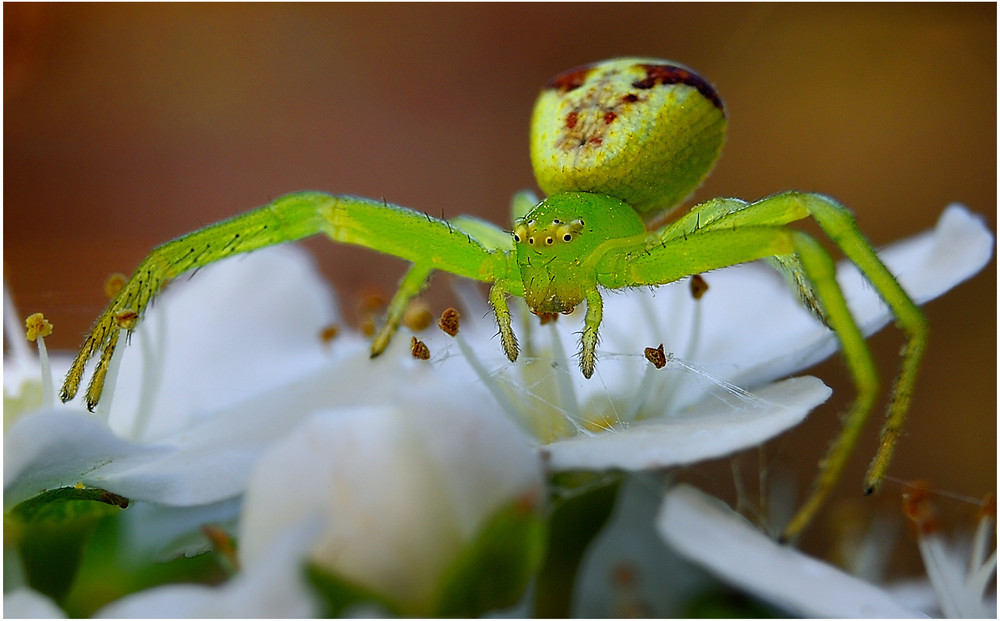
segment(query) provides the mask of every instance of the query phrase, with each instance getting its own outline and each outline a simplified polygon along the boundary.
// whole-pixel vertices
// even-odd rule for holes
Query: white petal
[[[175,450],[169,446],[146,445],[123,440],[114,434],[106,425],[89,414],[65,410],[36,411],[19,419],[4,437],[4,502],[7,507],[31,497],[42,490],[74,485],[81,482],[101,487],[100,471],[109,472],[129,469],[159,458]]]
[[[184,556],[189,557],[212,550],[211,543],[202,533],[202,526],[210,524],[234,533],[242,506],[242,498],[237,497],[210,504],[184,507],[168,506],[143,502],[132,502],[127,511],[122,513],[118,520],[120,527],[118,544],[125,553],[122,558],[134,557],[136,563],[167,561]]]
[[[4,618],[65,618],[66,614],[50,598],[27,587],[20,587],[3,594],[3,608]]]
[[[755,264],[736,269],[747,272],[760,271],[758,278],[748,282],[754,290],[741,289],[733,280],[735,270],[725,270],[706,276],[712,286],[718,273],[719,286],[705,295],[707,332],[702,353],[693,359],[702,363],[722,363],[738,361],[742,367],[736,375],[721,374],[738,385],[751,386],[796,372],[823,360],[839,348],[835,334],[820,324],[798,304],[781,279],[766,266]],[[923,303],[940,295],[977,273],[992,256],[993,238],[981,219],[960,206],[952,205],[944,211],[935,229],[890,245],[878,253],[916,303]],[[871,285],[862,278],[854,264],[844,261],[838,265],[838,279],[854,318],[865,334],[871,334],[885,326],[893,318]],[[726,299],[710,300],[721,289],[725,289]]]
[[[798,372],[830,356],[839,347],[834,333],[819,323],[797,300],[779,274],[765,264],[757,262],[709,272],[704,277],[710,288],[697,304],[702,314],[700,330],[693,323],[695,302],[690,297],[687,280],[647,291],[638,290],[621,295],[607,292],[600,353],[641,354],[644,347],[653,347],[662,342],[666,351],[696,364],[720,378],[744,387],[753,387]],[[980,218],[955,204],[944,211],[935,229],[885,247],[879,254],[903,286],[918,303],[927,302],[974,275],[989,261],[993,251],[993,237]],[[867,335],[889,323],[891,315],[874,290],[851,263],[843,260],[838,266],[838,278],[853,315]],[[697,387],[687,384],[672,398],[677,405],[689,405],[700,400]],[[577,322],[571,329],[580,330]]]
[[[688,486],[678,486],[667,492],[657,522],[657,528],[667,543],[694,563],[705,568],[729,584],[772,603],[796,616],[846,618],[913,618],[919,614],[899,605],[885,592],[840,570],[773,541],[754,528],[744,519],[720,502]]]
[[[815,377],[791,378],[753,392],[757,398],[738,408],[731,403],[709,400],[673,415],[631,424],[627,429],[606,431],[590,436],[579,436],[551,443],[539,449],[554,470],[618,468],[637,470],[685,464],[723,456],[761,443],[800,423],[811,410],[830,396],[831,390]]]
[[[153,445],[122,440],[108,426],[89,413],[67,410],[32,413],[16,423],[5,437],[5,500],[8,504],[29,498],[40,490],[83,483],[111,491],[131,499],[173,506],[190,506],[214,503],[243,493],[251,471],[264,450],[314,412],[327,408],[392,403],[401,405],[445,396],[454,404],[503,417],[493,402],[476,386],[452,395],[454,385],[467,382],[460,368],[451,368],[446,376],[432,366],[414,361],[405,353],[407,342],[400,338],[377,361],[370,361],[366,342],[349,334],[337,341],[336,351],[295,378],[284,378],[284,384],[252,391],[243,401],[188,421],[187,427],[165,436]]]
[[[162,345],[160,387],[152,406],[153,415],[146,438],[159,438],[180,430],[205,413],[234,405],[253,395],[277,387],[324,362],[328,354],[319,337],[320,330],[337,318],[331,293],[304,248],[291,245],[273,247],[221,261],[173,282],[147,311],[141,330],[135,331],[123,357],[110,422],[113,429],[129,435],[144,373],[150,372],[143,360],[143,346],[157,347],[143,340],[146,336]]]
[[[890,245],[879,253],[881,257],[913,299],[918,303],[923,303],[940,295],[979,272],[993,256],[994,238],[981,217],[959,204],[954,204],[943,210],[935,229]]]
[[[313,541],[311,558],[335,572],[416,609],[427,603],[443,569],[495,509],[525,493],[542,494],[540,466],[520,432],[501,415],[454,407],[439,398],[437,403],[416,399],[408,409],[382,406],[318,414],[301,424],[289,437],[275,445],[259,463],[247,491],[240,538],[243,563],[256,564],[274,535],[319,517],[323,522],[323,532]]]
[[[211,616],[208,611],[218,608],[220,596],[216,588],[198,584],[178,584],[158,587],[126,596],[109,604],[95,613],[94,618],[207,618]],[[223,617],[237,616],[223,613]]]

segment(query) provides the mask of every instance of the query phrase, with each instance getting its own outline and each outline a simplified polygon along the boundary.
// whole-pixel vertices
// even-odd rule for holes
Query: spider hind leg
[[[901,366],[888,404],[878,449],[865,476],[864,491],[867,495],[877,490],[885,475],[909,407],[919,365],[926,346],[928,329],[924,316],[876,254],[875,250],[860,232],[850,211],[824,195],[788,192],[750,203],[734,199],[714,199],[698,206],[665,227],[649,234],[642,246],[613,251],[599,261],[601,285],[612,288],[672,282],[686,276],[757,259],[768,259],[792,280],[793,286],[818,318],[835,332],[858,395],[843,417],[843,429],[833,441],[819,467],[819,471],[810,494],[784,531],[783,540],[793,540],[808,525],[838,480],[878,394],[879,376],[864,338],[845,301],[837,280],[833,259],[813,237],[785,225],[811,216],[844,254],[852,261],[888,306],[906,337]]]
[[[840,250],[853,262],[887,305],[907,339],[901,353],[901,366],[894,382],[880,434],[879,447],[869,466],[863,485],[864,494],[875,493],[884,478],[909,408],[918,370],[927,343],[928,329],[924,315],[879,258],[872,246],[859,231],[851,211],[824,195],[789,192],[765,199],[752,205],[768,212],[811,215]],[[820,319],[836,332],[858,393],[857,399],[844,416],[844,428],[834,440],[821,464],[813,491],[786,528],[782,538],[789,540],[795,539],[812,518],[838,478],[854,446],[868,413],[873,406],[877,385],[877,373],[866,345],[854,320],[850,315],[835,279],[832,260],[814,239],[803,236],[797,244],[797,262],[783,265],[795,280],[808,282],[811,287],[798,287],[807,304]],[[810,303],[819,297],[818,312]],[[810,298],[811,293],[821,290],[826,289],[822,294]]]

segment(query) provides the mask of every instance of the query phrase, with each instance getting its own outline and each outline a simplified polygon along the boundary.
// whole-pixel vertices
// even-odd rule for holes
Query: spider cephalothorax
[[[597,289],[600,258],[604,251],[611,251],[615,246],[614,240],[644,236],[646,230],[637,213],[621,201],[604,195],[580,192],[567,192],[551,196],[541,202],[526,216],[515,224],[514,232],[516,263],[519,269],[525,301],[534,313],[569,313],[586,298],[587,291]]]

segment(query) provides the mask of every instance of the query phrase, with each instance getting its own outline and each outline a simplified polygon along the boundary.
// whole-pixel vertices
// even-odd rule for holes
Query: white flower
[[[479,415],[482,429],[499,429],[504,413],[519,424],[553,469],[649,468],[699,461],[755,445],[797,423],[830,392],[814,377],[772,382],[829,355],[836,347],[835,337],[801,309],[777,276],[757,264],[721,270],[707,276],[712,290],[696,304],[682,285],[606,296],[599,365],[592,380],[584,380],[565,352],[580,326],[576,316],[540,328],[529,320],[518,327],[523,357],[513,365],[503,358],[495,338],[481,299],[467,301],[467,321],[455,340],[436,331],[421,334],[432,354],[429,362],[411,359],[403,333],[377,361],[369,360],[367,342],[346,329],[328,348],[317,335],[334,317],[329,293],[300,249],[280,246],[214,265],[176,283],[157,301],[125,355],[107,423],[71,405],[25,414],[4,433],[5,508],[47,489],[84,484],[157,505],[227,512],[233,517],[253,471],[271,446],[294,454],[288,469],[273,461],[253,479],[269,491],[249,494],[243,525],[244,570],[224,588],[170,587],[196,597],[171,612],[251,611],[232,605],[262,597],[271,583],[293,600],[303,585],[274,577],[303,560],[305,542],[334,541],[329,517],[341,499],[317,493],[318,481],[291,473],[302,467],[331,484],[343,470],[343,487],[402,499],[409,490],[424,499],[433,483],[468,471],[471,480],[515,480],[537,463],[523,456],[521,467],[497,459],[461,415],[450,416],[462,402]],[[979,222],[959,208],[950,208],[935,231],[882,254],[918,302],[939,294],[977,271],[992,253],[992,239]],[[440,511],[409,520],[384,510],[386,532],[399,533],[423,524],[433,541],[461,541],[507,491],[492,496],[461,482],[438,497],[480,499],[430,507]],[[343,437],[371,443],[372,455],[388,453],[378,484],[363,485],[364,477],[350,479],[352,464],[364,463],[362,453],[343,463],[321,450],[302,448],[334,427]],[[864,331],[873,331],[890,319],[871,292],[845,269],[839,276]],[[384,554],[353,554],[351,563],[326,565],[361,583],[388,573]],[[425,606],[438,563],[401,592],[409,607]],[[664,370],[653,369],[642,356],[643,349],[661,343],[675,355]],[[284,527],[326,535],[301,534],[270,562],[278,533]],[[259,507],[261,495],[288,493],[289,505],[272,514]],[[462,443],[462,437],[479,451],[443,452],[439,463],[429,447]],[[400,429],[409,429],[422,450],[402,451]],[[392,486],[404,476],[426,476],[425,485]],[[21,384],[9,384],[5,359],[5,393],[16,394]],[[301,609],[278,607],[289,614],[309,614],[312,603]],[[160,609],[125,608],[133,614],[153,614]],[[414,580],[400,569],[398,580]],[[420,416],[439,416],[438,425]]]
[[[809,411],[828,397],[830,391],[818,379],[806,377],[774,382],[820,361],[837,350],[837,337],[804,309],[775,270],[757,262],[715,271],[704,276],[711,289],[695,302],[684,282],[648,290],[606,292],[597,367],[591,380],[584,380],[566,351],[577,344],[583,315],[580,311],[544,326],[527,320],[519,327],[523,353],[515,365],[505,362],[490,337],[496,329],[487,321],[475,322],[462,332],[472,335],[462,346],[463,354],[479,367],[480,379],[505,409],[537,438],[550,467],[556,470],[623,468],[633,470],[672,466],[723,456],[758,444],[799,423]],[[955,204],[944,211],[935,229],[885,248],[879,254],[914,300],[921,303],[941,294],[979,271],[992,256],[993,238],[980,219]],[[838,279],[855,318],[866,335],[882,328],[893,316],[852,264],[844,262],[838,268]],[[644,348],[660,345],[672,355],[664,369],[656,369],[643,357]],[[469,316],[489,316],[473,297]]]
[[[281,418],[264,409],[243,406],[275,399],[291,382],[332,360],[316,335],[334,317],[329,292],[301,250],[289,246],[214,266],[192,280],[179,282],[158,300],[131,346],[125,348],[121,377],[114,395],[108,423],[72,403],[22,415],[5,434],[4,469],[5,507],[46,489],[84,483],[135,499],[180,506],[210,503],[241,494],[250,467],[261,450],[294,423],[294,411]],[[24,369],[24,362],[5,360],[5,393],[16,393],[20,386],[7,384],[8,369]],[[57,374],[66,370],[69,360],[63,356],[53,361]],[[249,303],[263,296],[267,304]]]
[[[666,493],[656,523],[660,535],[672,549],[725,582],[747,593],[763,599],[796,616],[827,617],[918,617],[928,613],[953,618],[992,618],[996,616],[996,596],[988,588],[995,583],[996,551],[993,540],[995,500],[988,499],[972,541],[946,542],[940,531],[925,489],[914,488],[905,495],[904,512],[915,522],[918,541],[933,591],[923,582],[911,581],[882,588],[769,539],[721,502],[687,486],[677,486]],[[882,540],[867,543],[882,548],[878,553],[886,554]],[[937,601],[927,604],[927,593],[937,594]]]
[[[330,292],[303,249],[285,245],[207,267],[195,278],[178,282],[157,300],[143,326],[159,326],[149,336],[138,333],[125,354],[108,423],[71,402],[51,410],[25,413],[4,436],[4,500],[7,507],[32,496],[40,490],[82,484],[105,489],[129,498],[173,506],[207,505],[242,494],[249,472],[264,449],[317,409],[389,402],[407,403],[407,393],[436,372],[405,353],[404,338],[378,360],[370,361],[364,339],[347,329],[331,344],[322,343],[319,332],[335,318]],[[142,356],[149,339],[157,342],[151,362]],[[144,431],[137,439],[133,434],[137,418],[145,420]],[[67,358],[53,361],[57,373],[68,368]],[[12,369],[30,367],[20,362],[4,363]],[[19,383],[4,389],[16,394]],[[5,380],[25,376],[5,373]],[[152,396],[141,393],[152,388],[158,387]]]
[[[534,512],[543,505],[539,462],[527,443],[484,392],[468,386],[474,378],[466,366],[445,373],[408,355],[405,338],[398,338],[379,360],[369,360],[367,341],[347,329],[329,345],[318,336],[333,314],[324,286],[300,248],[273,248],[205,269],[195,280],[179,282],[159,300],[146,322],[184,338],[159,338],[154,360],[142,356],[143,343],[128,349],[109,422],[71,405],[25,413],[5,434],[5,503],[8,508],[46,489],[83,485],[105,489],[137,502],[122,517],[131,553],[143,549],[148,557],[162,556],[165,551],[199,552],[173,543],[203,522],[224,523],[235,518],[241,504],[228,502],[244,493],[250,473],[265,450],[302,425],[317,425],[312,415],[334,409],[348,424],[344,438],[366,433],[371,443],[389,444],[400,439],[399,426],[425,415],[425,460],[444,459],[435,466],[442,476],[430,487],[407,486],[412,497],[422,496],[450,519],[432,513],[422,522],[398,512],[381,511],[409,527],[412,540],[434,548],[438,558],[447,560],[465,546],[500,500],[510,500],[513,484]],[[222,591],[182,585],[131,598],[105,611],[108,615],[259,614],[301,615],[316,611],[310,600],[293,595],[308,592],[299,579],[308,547],[271,546],[280,529],[261,528],[259,518],[240,545],[244,553],[268,558],[247,565]],[[287,480],[301,481],[300,496],[323,497],[307,476],[281,471],[279,491],[290,491]],[[387,477],[368,487],[382,495],[386,508],[400,499]],[[420,467],[397,456],[383,464],[413,474]],[[248,334],[274,329],[279,333],[260,348]],[[150,389],[150,373],[160,374],[156,398],[129,391]],[[136,413],[146,407],[144,431],[134,439]],[[402,601],[407,606],[426,605],[426,591]],[[242,313],[255,317],[234,328],[230,319]],[[426,566],[412,573],[414,579],[433,580]],[[450,508],[440,503],[440,493],[454,493]],[[327,472],[350,471],[350,466],[338,461]],[[169,397],[193,385],[196,396]],[[427,537],[431,524],[444,531],[439,538]],[[462,485],[455,484],[453,473],[465,474]],[[268,608],[247,606],[253,601],[268,602]],[[525,472],[533,473],[531,486],[523,484]],[[459,406],[479,414],[454,414]],[[518,447],[507,461],[513,437]],[[157,310],[169,316],[165,321],[155,319]],[[69,364],[58,359],[57,372]],[[489,479],[510,485],[486,485]],[[281,602],[298,602],[302,607],[286,606]]]
[[[688,486],[677,486],[666,493],[656,524],[659,533],[669,545],[682,555],[726,582],[763,599],[796,616],[846,618],[912,618],[918,616],[917,612],[903,607],[886,592],[827,564],[807,556],[792,548],[778,544],[719,501]]]
[[[85,482],[131,498],[175,505],[205,504],[240,494],[256,457],[276,436],[319,407],[379,403],[389,388],[405,400],[406,386],[423,373],[447,374],[455,385],[469,382],[468,360],[443,333],[426,335],[436,368],[428,369],[400,354],[405,339],[375,362],[367,362],[364,342],[346,333],[328,351],[316,335],[334,316],[330,294],[300,249],[280,246],[208,267],[195,278],[175,284],[148,313],[146,327],[162,323],[166,335],[127,347],[109,426],[127,439],[135,429],[137,410],[146,418],[140,444],[120,438],[79,410],[52,418],[42,411],[27,416],[5,435],[5,504],[9,506],[42,488]],[[799,306],[778,277],[763,266],[753,264],[710,273],[711,291],[695,304],[682,286],[606,295],[601,356],[595,377],[585,382],[563,351],[579,327],[573,316],[541,328],[550,338],[522,333],[523,357],[515,366],[503,361],[487,322],[466,322],[461,334],[493,371],[479,377],[499,403],[545,444],[543,451],[555,469],[666,466],[724,455],[759,443],[798,422],[830,392],[815,379],[802,378],[767,386],[752,396],[736,386],[760,386],[819,360],[836,350],[835,337]],[[978,220],[957,206],[947,209],[935,231],[888,248],[882,256],[917,301],[927,300],[975,273],[991,255],[992,239]],[[841,269],[840,280],[858,320],[868,333],[887,323],[889,314],[851,266]],[[643,349],[661,343],[678,359],[657,372],[640,356]],[[375,380],[368,372],[394,375],[398,364],[411,376],[381,383],[379,392],[356,389]],[[143,348],[154,350],[143,365]],[[476,307],[467,316],[483,315]]]
[[[3,594],[3,605],[5,618],[66,618],[65,613],[49,598],[27,587],[19,587]]]
[[[309,558],[319,566],[383,596],[409,614],[434,612],[433,604],[444,573],[481,530],[487,519],[507,504],[516,503],[532,514],[545,505],[540,463],[520,432],[508,420],[477,407],[475,400],[438,391],[436,395],[416,395],[412,407],[384,407],[318,414],[298,427],[293,434],[273,448],[260,463],[248,488],[240,531],[240,556],[248,564],[259,562],[274,535],[321,518],[323,527],[311,544]]]
[[[195,278],[177,283],[150,311],[146,325],[165,324],[159,347],[140,343],[128,348],[108,428],[82,411],[28,414],[5,434],[5,504],[9,506],[45,488],[86,483],[135,499],[175,505],[206,504],[241,494],[254,460],[273,439],[319,407],[379,403],[390,389],[399,399],[422,374],[447,374],[455,386],[469,383],[470,367],[448,336],[427,335],[436,368],[425,368],[400,353],[402,337],[377,362],[366,361],[365,346],[357,336],[345,335],[328,351],[315,335],[334,317],[328,292],[301,250],[282,246],[208,267]],[[758,386],[820,360],[836,349],[835,338],[797,304],[780,279],[761,265],[746,265],[709,274],[711,291],[695,304],[682,286],[607,295],[600,362],[594,378],[584,382],[564,352],[579,327],[572,316],[540,329],[551,337],[542,340],[525,321],[523,358],[515,365],[503,362],[486,321],[467,323],[460,334],[494,371],[479,375],[498,403],[539,437],[553,469],[666,466],[720,456],[758,443],[795,424],[829,393],[817,380],[805,378],[777,383],[749,395],[735,386]],[[917,301],[927,300],[973,274],[991,255],[992,239],[978,220],[959,207],[947,209],[935,231],[888,248],[882,255]],[[859,322],[870,332],[890,319],[873,292],[848,265],[839,276]],[[679,358],[658,372],[639,353],[660,343]],[[149,420],[141,443],[118,437],[111,429],[128,438],[143,403]],[[356,388],[372,384],[379,373],[394,377],[375,391]],[[153,349],[153,365],[140,362],[145,347]],[[407,379],[394,375],[404,367]],[[19,389],[5,383],[5,393]]]
[[[993,494],[984,502],[974,534],[967,540],[948,541],[943,534],[927,490],[915,485],[904,496],[904,512],[914,523],[919,548],[930,582],[937,597],[937,611],[950,618],[991,618],[997,615],[996,588],[997,555],[995,537],[996,515],[996,498]]]
[[[500,415],[478,411],[474,399],[453,396],[439,388],[422,392],[418,385],[413,406],[356,407],[315,413],[270,449],[258,463],[247,490],[239,532],[239,556],[243,570],[224,587],[171,586],[154,589],[125,598],[102,611],[102,616],[145,616],[149,614],[187,616],[301,616],[320,612],[303,579],[305,562],[312,563],[369,592],[406,614],[434,614],[448,571],[498,510],[512,504],[522,508],[528,519],[537,519],[545,502],[540,463],[520,432]],[[507,541],[508,546],[521,545],[521,541]]]

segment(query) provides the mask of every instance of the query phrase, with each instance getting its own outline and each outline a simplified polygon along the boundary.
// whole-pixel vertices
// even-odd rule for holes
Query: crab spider
[[[412,262],[389,306],[386,322],[372,342],[373,357],[385,350],[410,300],[420,293],[435,270],[492,284],[488,298],[496,316],[502,347],[512,362],[519,354],[506,297],[519,296],[537,314],[569,313],[582,303],[586,306],[579,357],[582,374],[589,378],[594,371],[602,310],[601,290],[663,284],[718,268],[764,258],[785,275],[802,301],[838,338],[858,394],[844,417],[844,426],[822,462],[812,493],[786,528],[785,538],[795,537],[810,521],[838,478],[878,394],[878,375],[869,350],[837,284],[833,260],[815,239],[786,225],[811,216],[864,275],[887,304],[908,338],[877,451],[864,481],[864,491],[871,494],[882,482],[907,410],[927,335],[925,318],[860,233],[850,212],[831,198],[817,194],[786,192],[754,202],[725,198],[706,201],[665,225],[656,226],[700,184],[719,156],[726,137],[725,107],[713,87],[693,71],[674,62],[642,58],[621,58],[573,69],[549,81],[538,98],[532,118],[531,157],[539,187],[549,195],[535,206],[523,193],[514,197],[512,232],[467,215],[444,220],[380,201],[312,192],[290,194],[249,212],[180,237],[153,250],[93,325],[65,380],[60,396],[64,402],[76,395],[87,361],[100,351],[100,358],[85,397],[90,410],[100,399],[108,366],[122,329],[131,330],[164,284],[178,275],[238,253],[323,233],[336,241],[370,248]]]

